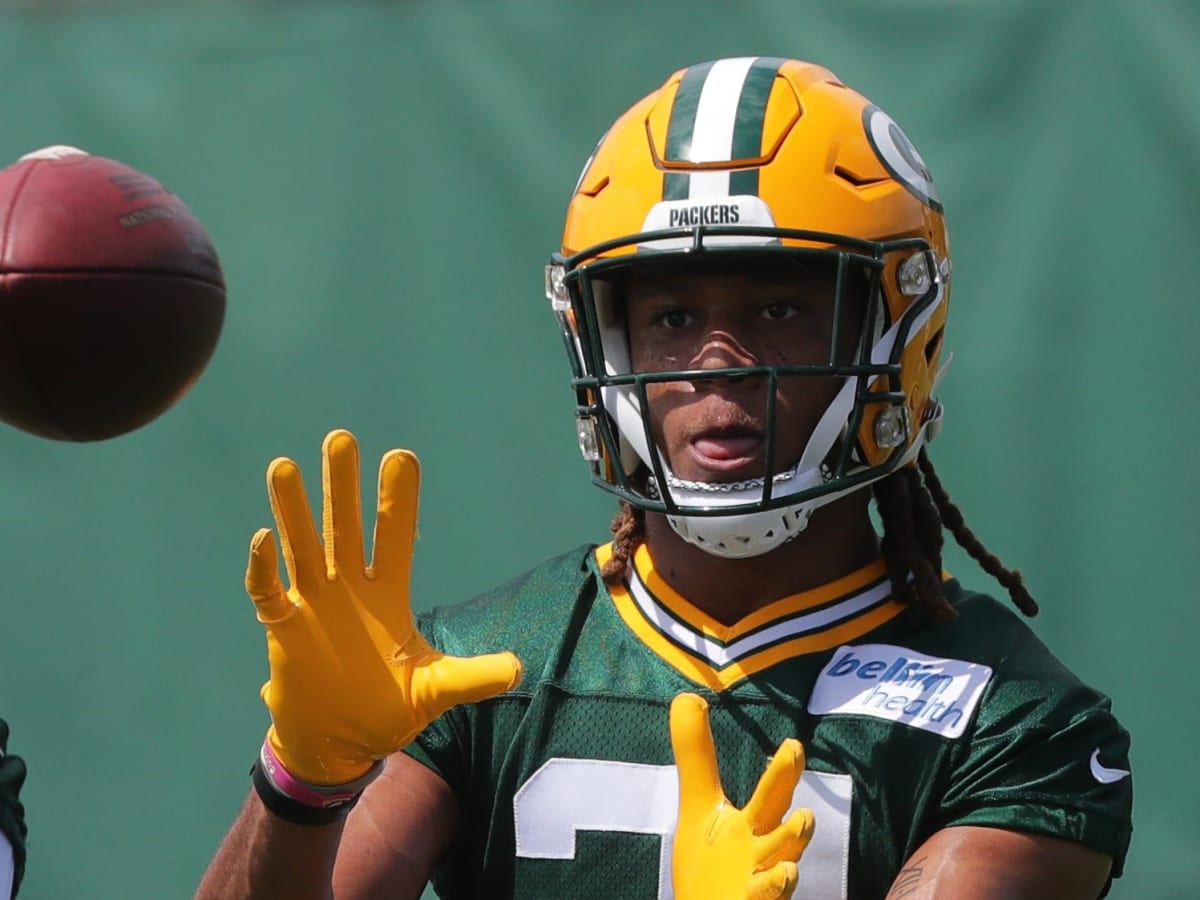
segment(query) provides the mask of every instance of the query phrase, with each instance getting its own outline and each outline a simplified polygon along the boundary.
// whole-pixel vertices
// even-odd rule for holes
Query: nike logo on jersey
[[[1090,770],[1093,777],[1100,784],[1112,784],[1130,775],[1130,770],[1110,768],[1103,766],[1099,760],[1099,749],[1096,749],[1091,756],[1089,762]]]

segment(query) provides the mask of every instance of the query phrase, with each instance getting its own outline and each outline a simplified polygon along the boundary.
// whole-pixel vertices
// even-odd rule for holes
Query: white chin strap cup
[[[764,554],[793,538],[805,529],[813,510],[839,496],[836,492],[779,508],[725,516],[667,516],[671,527],[686,541],[713,555],[728,558],[745,558]],[[817,424],[799,460],[787,474],[779,478],[773,494],[778,497],[799,493],[821,485],[825,481],[823,461],[837,441],[853,407],[857,378],[847,378]],[[684,507],[707,507],[757,502],[763,497],[764,479],[753,479],[737,490],[718,491],[695,489],[673,477],[668,470],[666,487],[675,502]]]
[[[711,516],[667,515],[668,523],[681,538],[710,554],[726,558],[746,558],[763,554],[787,542],[805,529],[813,510],[832,498],[820,497],[784,507],[738,514]],[[734,489],[718,493],[690,486],[668,475],[670,497],[682,506],[701,507],[727,506],[761,500],[765,479],[754,479]],[[802,472],[793,471],[788,478],[779,480],[775,486],[777,496],[795,493],[818,485],[824,480],[819,468]],[[652,484],[652,491],[659,486]]]
[[[807,525],[812,509],[803,505],[727,517],[668,516],[669,525],[684,540],[712,555],[724,558],[749,558],[769,552],[799,534]]]
[[[813,512],[817,509],[851,493],[869,487],[876,478],[840,491],[836,491],[780,508],[730,516],[667,516],[670,526],[684,540],[712,555],[727,558],[748,558],[769,552],[795,537],[805,529]],[[914,460],[922,448],[940,429],[943,412],[941,405],[937,404],[896,467],[898,469]],[[820,475],[809,469],[807,478],[800,472],[788,486],[791,493],[819,484]],[[678,502],[688,504],[701,502],[701,498],[694,492],[672,488],[672,497]]]

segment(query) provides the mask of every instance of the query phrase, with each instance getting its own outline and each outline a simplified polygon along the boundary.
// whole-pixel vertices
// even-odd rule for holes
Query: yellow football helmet
[[[684,68],[618,118],[584,167],[569,205],[561,248],[546,270],[546,291],[560,322],[572,366],[579,442],[597,484],[638,507],[664,512],[679,535],[710,552],[735,558],[767,552],[804,529],[812,510],[910,463],[941,422],[941,406],[934,397],[949,296],[950,254],[939,194],[919,154],[890,116],[820,66],[795,60],[755,57],[718,60]],[[829,364],[703,371],[703,378],[759,376],[774,387],[780,377],[838,377],[841,385],[798,460],[768,460],[765,477],[724,485],[675,479],[652,437],[644,388],[649,381],[697,379],[700,372],[632,372],[621,304],[621,279],[643,267],[694,267],[717,262],[749,267],[789,258],[837,271],[834,322],[843,321],[842,308],[859,303],[862,332],[852,359],[840,358],[838,336],[830,335]],[[774,422],[774,392],[767,420]]]

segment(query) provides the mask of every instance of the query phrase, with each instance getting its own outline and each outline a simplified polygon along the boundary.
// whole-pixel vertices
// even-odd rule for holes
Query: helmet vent
[[[586,196],[593,197],[597,196],[610,182],[609,176],[604,176],[598,183],[593,186],[587,186],[581,187],[579,193]]]
[[[838,166],[834,167],[834,175],[840,178],[855,187],[863,187],[887,181],[887,177],[872,177],[860,176],[844,166]]]

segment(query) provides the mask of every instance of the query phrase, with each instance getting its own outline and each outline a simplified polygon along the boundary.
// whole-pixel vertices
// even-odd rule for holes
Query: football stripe
[[[685,172],[665,172],[664,177],[663,200],[683,200],[688,198],[690,189],[690,174]]]
[[[704,83],[696,109],[688,160],[697,163],[721,162],[731,160],[738,109],[748,73],[755,62],[754,58],[720,60],[712,66]]]
[[[747,75],[754,63],[754,58],[740,58],[720,61],[713,65],[704,83],[697,109],[689,157],[690,161],[698,163],[721,162],[731,160],[739,103]],[[688,199],[716,199],[730,196],[730,171],[722,170],[693,172]]]
[[[692,159],[690,155],[697,109],[700,102],[701,92],[710,70],[716,64],[709,62],[690,67],[683,75],[674,100],[668,126],[664,161],[684,161]]]
[[[764,125],[768,100],[778,71],[784,60],[776,57],[762,57],[755,60],[745,78],[745,82],[739,98],[736,114],[731,159],[752,159],[760,156]]]
[[[673,102],[668,128],[665,162],[713,163],[756,158],[760,155],[767,105],[777,72],[783,60],[776,57],[744,57],[701,64],[688,69],[682,77]],[[716,170],[664,173],[663,200],[724,198],[733,195],[758,195],[758,169]]]
[[[745,195],[758,196],[759,184],[759,169],[755,167],[746,169],[737,170],[730,173],[729,192],[730,196],[736,196]]]

